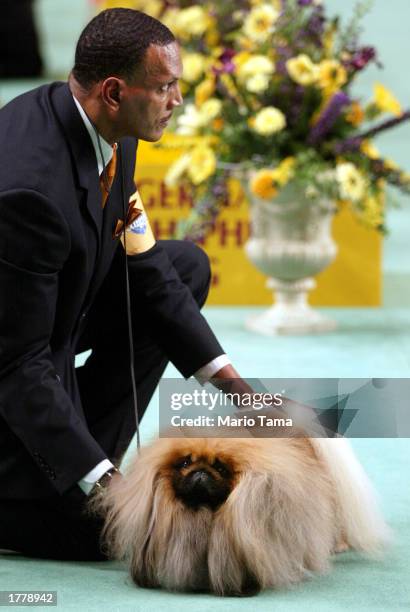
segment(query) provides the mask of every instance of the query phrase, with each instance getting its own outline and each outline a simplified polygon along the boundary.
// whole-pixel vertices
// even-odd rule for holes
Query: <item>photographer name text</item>
[[[194,418],[184,417],[174,414],[171,418],[171,425],[175,427],[229,427],[233,428],[242,427],[252,427],[256,426],[265,427],[293,427],[293,420],[290,418],[274,418],[263,415],[256,415],[252,417],[245,415],[241,417],[232,416],[228,415],[224,416],[220,415],[216,417],[206,416],[200,415]]]

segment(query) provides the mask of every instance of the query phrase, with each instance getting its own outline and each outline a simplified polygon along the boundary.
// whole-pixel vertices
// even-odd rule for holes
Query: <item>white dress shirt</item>
[[[223,367],[232,363],[226,354],[222,354],[198,370],[194,375],[200,384],[203,385]],[[82,490],[88,495],[96,481],[110,468],[114,466],[107,458],[98,464],[79,481],[78,483]],[[104,168],[98,144],[97,134],[87,115],[78,100],[73,96],[74,101],[84,122],[86,128],[89,134],[94,147],[99,175],[101,175]],[[113,154],[112,146],[100,136],[100,141],[102,153],[105,165],[107,166],[111,159]]]

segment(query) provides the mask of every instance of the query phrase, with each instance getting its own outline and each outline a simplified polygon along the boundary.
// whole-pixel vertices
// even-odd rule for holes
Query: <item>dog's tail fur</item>
[[[329,473],[335,484],[341,522],[342,536],[348,546],[374,556],[380,555],[384,546],[392,540],[392,532],[385,522],[381,513],[377,494],[347,439],[340,437],[338,438],[311,438],[312,443],[319,458],[326,463]]]

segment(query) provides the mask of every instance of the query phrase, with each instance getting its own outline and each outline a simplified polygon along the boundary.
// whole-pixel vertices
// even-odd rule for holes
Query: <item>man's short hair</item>
[[[137,68],[142,62],[147,49],[152,44],[166,46],[176,40],[171,31],[161,22],[138,10],[121,8],[104,10],[91,20],[81,34],[77,44],[75,55],[75,63],[72,74],[81,86],[87,89],[93,84],[110,76],[117,76],[131,81]]]

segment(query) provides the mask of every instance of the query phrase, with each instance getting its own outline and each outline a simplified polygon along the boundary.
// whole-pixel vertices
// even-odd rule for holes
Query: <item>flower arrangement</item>
[[[200,238],[211,226],[220,209],[227,203],[227,184],[231,176],[242,172],[249,182],[249,191],[263,199],[273,198],[291,181],[298,184],[312,203],[324,198],[333,200],[341,206],[350,206],[364,224],[385,232],[384,212],[387,185],[392,184],[406,193],[410,193],[410,176],[390,160],[382,157],[372,141],[376,135],[409,119],[410,111],[404,111],[392,93],[379,83],[375,84],[372,98],[363,103],[351,93],[352,85],[371,62],[378,62],[375,48],[359,44],[360,20],[370,7],[370,2],[359,1],[349,24],[343,27],[338,18],[330,19],[321,0],[206,0],[200,3],[172,0],[133,0],[127,3],[162,20],[181,42],[184,68],[182,90],[187,102],[183,111],[176,119],[174,130],[185,147],[185,151],[169,170],[166,180],[170,185],[182,180],[188,180],[193,187],[196,204],[190,217],[180,225],[179,234],[192,239]]]

